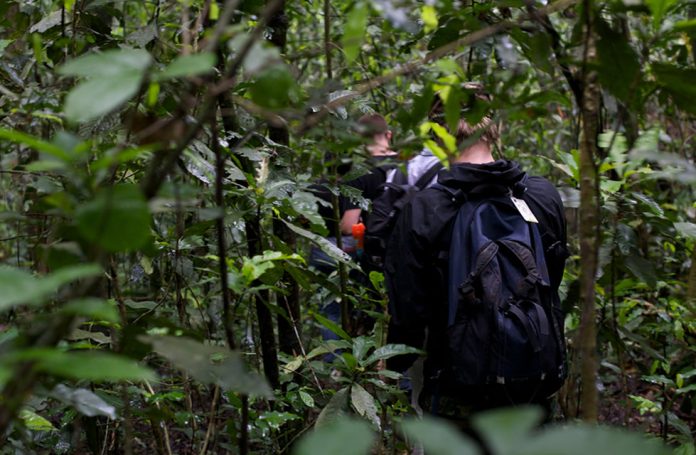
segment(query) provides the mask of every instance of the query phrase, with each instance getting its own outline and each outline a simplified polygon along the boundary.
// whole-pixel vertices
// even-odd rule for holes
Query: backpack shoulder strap
[[[395,179],[396,175],[399,169],[395,167],[387,169],[384,169],[385,175],[385,183],[393,183]]]
[[[467,196],[465,192],[460,189],[456,189],[439,183],[435,183],[431,188],[433,188],[443,192],[447,194],[450,199],[458,204],[462,204],[467,201]]]
[[[442,163],[438,161],[431,166],[415,183],[415,185],[419,191],[424,189],[441,169],[444,167]]]

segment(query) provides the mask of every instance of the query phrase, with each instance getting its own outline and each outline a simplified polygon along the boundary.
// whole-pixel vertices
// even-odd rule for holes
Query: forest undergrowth
[[[226,453],[362,454],[403,453],[420,446],[435,454],[530,454],[622,453],[696,455],[696,147],[696,3],[692,0],[498,0],[494,1],[330,0],[5,0],[0,7],[0,453],[187,454]],[[388,313],[382,273],[364,274],[353,260],[326,238],[334,236],[319,209],[338,211],[339,194],[368,210],[370,202],[344,182],[367,172],[371,166],[355,121],[372,111],[386,116],[402,163],[427,147],[448,167],[456,153],[452,137],[426,120],[434,98],[441,98],[448,122],[457,116],[469,81],[481,82],[493,96],[485,106],[502,126],[495,157],[516,160],[532,174],[544,176],[560,190],[565,208],[570,252],[561,289],[571,372],[556,399],[554,423],[539,429],[540,409],[521,407],[474,416],[472,438],[429,416],[417,420],[400,373],[386,369],[386,360],[421,351],[386,342]],[[328,274],[309,263],[312,248],[335,260],[337,269]],[[331,204],[319,199],[311,186],[321,181],[329,189]],[[338,322],[326,317],[325,306],[337,300],[342,314]],[[471,110],[465,114],[474,125],[486,112]]]

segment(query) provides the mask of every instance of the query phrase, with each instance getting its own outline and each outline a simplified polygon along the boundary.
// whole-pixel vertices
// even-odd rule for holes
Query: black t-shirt
[[[377,157],[372,157],[371,160],[375,167],[365,174],[359,177],[349,181],[346,184],[360,191],[363,197],[371,201],[381,194],[382,186],[386,180],[387,171],[396,167],[396,156],[379,156]],[[359,208],[359,204],[355,201],[351,201],[347,197],[346,210]],[[362,217],[365,218],[365,213]]]

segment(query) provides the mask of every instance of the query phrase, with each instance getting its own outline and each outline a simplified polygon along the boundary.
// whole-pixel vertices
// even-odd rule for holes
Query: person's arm
[[[359,223],[360,218],[361,210],[360,208],[352,208],[345,211],[340,221],[340,230],[343,235],[352,235],[352,226]]]

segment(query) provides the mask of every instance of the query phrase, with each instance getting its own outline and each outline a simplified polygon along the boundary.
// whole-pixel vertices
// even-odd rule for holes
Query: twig
[[[216,220],[218,255],[218,264],[220,276],[221,293],[223,305],[223,325],[228,345],[230,349],[235,349],[236,345],[232,328],[232,316],[230,312],[229,286],[227,274],[228,274],[225,240],[224,221],[224,216],[220,215]],[[224,176],[224,158],[220,148],[217,127],[214,119],[211,126],[212,134],[212,146],[216,162],[215,199],[217,207],[224,212],[223,182]]]
[[[208,426],[202,447],[199,453],[201,455],[205,455],[210,438],[212,434],[212,429],[214,428],[215,414],[216,408],[220,393],[220,388],[217,384],[214,389],[214,392],[210,410],[209,418],[209,422]]]
[[[222,13],[218,20],[211,36],[204,49],[207,52],[214,52],[217,47],[219,39],[230,21],[234,12],[239,4],[239,0],[226,0],[226,1],[223,7]]]
[[[165,446],[168,455],[172,455],[172,452],[169,439],[169,435],[167,425],[163,423],[162,427],[164,435],[165,442]],[[144,381],[146,387],[150,393],[150,394],[155,395],[155,392],[148,380]],[[157,409],[161,409],[160,403],[156,401],[155,405]]]
[[[324,50],[326,62],[326,69],[327,77],[329,80],[333,78],[332,73],[331,50],[330,41],[331,24],[330,11],[330,0],[324,0]]]

